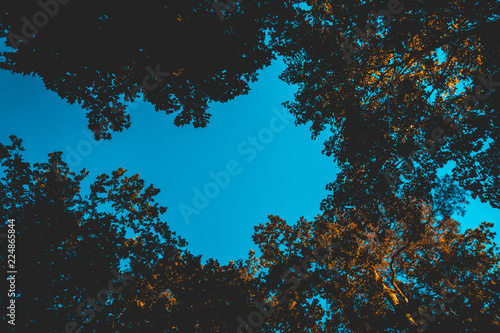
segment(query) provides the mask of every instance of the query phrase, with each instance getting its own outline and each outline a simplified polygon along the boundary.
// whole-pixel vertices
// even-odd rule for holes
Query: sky
[[[250,85],[251,92],[226,103],[211,103],[209,111],[212,115],[207,128],[177,127],[172,124],[175,116],[153,111],[153,106],[142,101],[135,102],[126,109],[131,115],[131,127],[123,132],[113,134],[112,141],[95,142],[88,128],[84,110],[78,104],[70,105],[53,92],[47,90],[39,78],[14,74],[0,70],[0,143],[10,143],[9,136],[14,134],[23,140],[25,160],[31,163],[46,162],[50,152],[63,151],[63,158],[74,172],[84,168],[91,173],[83,183],[82,194],[87,194],[89,185],[99,174],[108,173],[121,167],[128,170],[127,175],[139,174],[147,185],[152,184],[161,191],[155,200],[168,208],[162,219],[174,231],[189,243],[188,249],[195,255],[203,255],[202,261],[213,258],[226,265],[229,260],[247,259],[249,250],[259,250],[252,240],[254,226],[268,222],[268,214],[277,215],[293,224],[302,216],[310,220],[319,213],[320,202],[330,193],[324,187],[334,180],[339,169],[332,158],[322,154],[323,142],[330,136],[325,132],[315,140],[311,140],[310,124],[297,126],[281,103],[292,99],[298,88],[280,81],[278,76],[286,67],[279,58],[259,73],[258,81]],[[471,198],[465,218],[454,216],[466,228],[475,228],[482,221],[497,222],[500,217],[500,211]],[[500,224],[494,227],[494,231],[500,232]]]

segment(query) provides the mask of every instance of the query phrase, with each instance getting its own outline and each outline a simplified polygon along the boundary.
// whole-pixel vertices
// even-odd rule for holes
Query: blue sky
[[[303,215],[309,219],[319,213],[319,204],[328,194],[324,185],[334,180],[338,169],[333,160],[321,154],[328,133],[324,133],[316,140],[312,140],[308,125],[299,127],[276,116],[285,112],[280,103],[292,99],[297,88],[284,83],[277,78],[285,67],[281,60],[275,60],[271,66],[259,72],[259,81],[251,85],[250,93],[227,103],[212,103],[209,112],[213,114],[207,128],[195,129],[191,126],[177,127],[173,125],[174,116],[156,112],[152,106],[139,100],[128,108],[132,119],[132,127],[121,133],[115,133],[112,141],[95,142],[91,137],[84,111],[77,105],[69,105],[53,92],[46,90],[39,78],[12,74],[0,70],[0,143],[9,143],[8,137],[13,134],[23,139],[26,160],[32,163],[46,161],[48,152],[63,151],[63,158],[74,170],[87,169],[91,174],[84,183],[84,193],[98,174],[110,172],[120,167],[128,170],[128,176],[137,173],[148,183],[162,190],[156,200],[169,207],[163,218],[173,231],[188,241],[192,254],[202,254],[204,259],[213,258],[225,263],[229,260],[246,259],[250,248],[257,250],[251,239],[255,225],[267,222],[267,214],[278,215],[292,224]],[[500,211],[472,199],[465,218],[455,217],[467,227],[474,227],[483,221],[494,222],[500,218]],[[204,208],[185,219],[179,206],[196,209],[193,200],[197,189],[203,192],[207,185],[214,193]],[[226,187],[216,189],[208,183],[215,183],[211,175],[227,169],[228,163],[233,172]],[[252,138],[260,138],[265,142],[252,147]],[[79,155],[68,160],[71,151]],[[500,226],[493,229],[498,233]]]

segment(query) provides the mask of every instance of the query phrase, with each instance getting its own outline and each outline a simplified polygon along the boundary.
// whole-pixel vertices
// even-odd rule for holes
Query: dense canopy
[[[105,1],[7,1],[0,15],[0,35],[12,49],[0,54],[0,68],[15,73],[40,76],[47,87],[69,103],[81,103],[97,139],[112,139],[111,133],[132,127],[123,99],[133,100],[138,92],[159,111],[176,114],[174,124],[207,127],[209,102],[225,102],[249,91],[249,83],[257,80],[257,72],[281,56],[287,66],[280,79],[300,87],[293,100],[284,102],[299,124],[310,124],[313,139],[325,131],[331,132],[322,152],[336,161],[341,170],[327,186],[330,193],[321,203],[321,214],[311,221],[302,218],[293,224],[271,214],[266,221],[257,221],[253,238],[261,253],[249,251],[248,259],[222,265],[212,258],[204,263],[187,249],[187,242],[173,233],[162,216],[167,208],[154,201],[160,190],[122,168],[97,177],[83,196],[81,185],[89,172],[60,173],[66,166],[59,151],[50,154],[48,160],[34,164],[24,161],[22,139],[11,135],[11,143],[0,143],[0,154],[3,176],[0,180],[0,215],[5,224],[12,218],[19,220],[17,254],[24,271],[18,280],[18,325],[34,331],[62,331],[131,332],[485,332],[500,331],[500,254],[494,240],[493,221],[478,221],[478,227],[462,231],[453,216],[466,213],[468,195],[500,209],[500,2],[491,0],[379,1],[202,1],[197,0]],[[442,177],[437,174],[444,166],[452,166],[451,173]],[[123,285],[120,292],[113,292],[113,279]],[[8,295],[1,293],[0,300],[4,305]]]

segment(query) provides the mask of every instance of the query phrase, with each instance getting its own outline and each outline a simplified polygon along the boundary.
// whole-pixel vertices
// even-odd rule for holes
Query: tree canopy
[[[390,218],[382,205],[380,219],[387,219],[386,224],[376,224],[359,210],[349,209],[337,210],[335,214],[319,216],[313,221],[302,219],[293,225],[271,214],[267,223],[256,226],[253,238],[262,253],[259,257],[251,250],[247,260],[222,265],[211,259],[204,264],[184,247],[188,244],[175,234],[161,218],[167,208],[154,201],[159,189],[145,185],[138,175],[128,176],[123,169],[98,176],[90,186],[89,195],[82,195],[81,183],[89,173],[84,170],[66,175],[61,182],[51,167],[53,159],[61,164],[60,153],[50,154],[48,162],[31,164],[23,161],[21,140],[13,136],[11,145],[0,145],[0,157],[4,175],[0,180],[1,201],[0,215],[4,221],[14,217],[19,238],[16,254],[24,273],[18,275],[19,313],[29,314],[16,323],[28,329],[63,331],[66,323],[76,322],[82,330],[105,332],[234,332],[241,325],[251,325],[265,332],[293,332],[298,331],[329,332],[346,330],[356,332],[415,332],[426,324],[428,332],[466,330],[473,332],[491,331],[500,327],[499,251],[492,241],[491,223],[484,222],[477,228],[460,232],[458,222],[450,218],[451,213],[463,210],[462,206],[448,206],[449,198],[464,198],[448,177],[441,182],[440,191],[429,203],[410,199],[397,218]],[[134,277],[120,293],[102,298],[93,310],[87,300],[109,286],[111,271],[125,268]],[[429,310],[429,305],[435,302],[438,294],[447,302]],[[359,230],[359,220],[373,226],[369,232]],[[409,228],[410,220],[420,225],[419,233]],[[438,316],[431,313],[438,308],[442,310]],[[3,302],[7,297],[3,292],[0,298]]]
[[[500,256],[490,221],[478,221],[478,227],[462,231],[454,215],[466,212],[468,195],[500,209],[500,96],[499,53],[500,3],[492,0],[420,1],[246,1],[228,3],[201,1],[22,1],[4,3],[5,12],[0,12],[0,37],[17,50],[1,53],[0,68],[25,75],[38,75],[48,88],[70,103],[80,103],[97,138],[111,139],[111,133],[132,126],[121,97],[133,100],[138,92],[159,111],[176,114],[174,124],[205,127],[209,122],[208,102],[225,102],[249,91],[249,83],[257,80],[256,73],[280,55],[287,66],[280,79],[300,87],[293,100],[283,103],[296,118],[296,125],[310,124],[312,139],[329,130],[332,136],[325,142],[323,153],[333,158],[341,170],[327,187],[330,193],[321,203],[321,214],[311,221],[302,218],[294,224],[273,215],[255,227],[253,238],[261,253],[249,251],[248,259],[222,265],[212,258],[204,263],[187,249],[187,242],[172,232],[162,217],[167,208],[154,201],[160,190],[122,168],[97,177],[83,196],[81,185],[89,172],[59,174],[54,165],[66,166],[59,151],[50,154],[46,162],[32,164],[23,160],[21,139],[11,135],[11,143],[0,144],[0,159],[4,175],[0,180],[1,220],[17,219],[18,257],[24,272],[19,278],[19,325],[36,331],[67,331],[66,324],[75,321],[82,331],[119,332],[487,332],[500,330]],[[116,278],[125,287],[118,293],[108,281]],[[439,169],[452,165],[451,175],[438,176]],[[41,23],[40,12],[46,11],[47,23]],[[94,297],[104,289],[106,300]],[[2,305],[8,297],[1,292]]]
[[[204,264],[185,249],[187,243],[175,234],[161,218],[167,208],[156,203],[154,198],[160,191],[151,185],[147,186],[137,175],[126,176],[126,170],[120,169],[109,175],[100,175],[90,186],[89,195],[82,196],[80,184],[88,174],[84,169],[78,174],[69,173],[61,182],[52,166],[52,160],[64,164],[59,153],[52,154],[47,162],[33,165],[23,161],[21,140],[13,136],[11,145],[0,144],[0,158],[4,173],[0,186],[1,196],[0,215],[3,221],[15,218],[18,242],[16,248],[17,265],[22,268],[22,274],[18,274],[17,291],[20,295],[16,311],[27,316],[18,318],[17,327],[42,331],[64,331],[66,322],[76,321],[83,331],[116,332],[135,332],[147,329],[158,331],[168,329],[173,332],[208,331],[215,329],[227,329],[237,315],[245,310],[250,293],[255,293],[256,287],[253,254],[245,264],[240,261],[223,266],[213,259]],[[124,265],[135,279],[116,296],[107,296],[112,300],[104,304],[107,312],[95,314],[95,320],[89,315],[79,316],[77,310],[79,304],[95,296],[102,288],[107,289],[112,270],[123,270]],[[2,293],[0,300],[6,305],[7,293]],[[2,269],[7,272],[7,263],[2,259]],[[9,319],[3,314],[3,325]]]
[[[16,47],[13,51],[3,52],[0,68],[25,75],[37,75],[42,79],[46,87],[70,103],[78,102],[86,110],[90,128],[96,131],[96,138],[111,138],[110,132],[130,127],[130,118],[125,109],[123,97],[133,101],[141,90],[145,100],[153,104],[156,110],[176,114],[174,123],[179,126],[189,124],[199,127],[205,127],[209,120],[208,105],[210,101],[224,102],[249,91],[248,83],[256,80],[256,71],[270,64],[273,55],[269,45],[264,43],[266,23],[280,7],[272,1],[246,1],[234,7],[232,11],[220,9],[226,17],[222,22],[212,2],[195,0],[175,1],[67,1],[47,1],[50,16],[38,2],[25,0],[3,4],[4,11],[0,13],[0,37],[5,37],[7,46]],[[113,128],[98,126],[103,120]],[[37,13],[42,13],[48,19],[43,21]]]
[[[323,203],[322,207],[327,210],[347,205],[363,205],[376,199],[385,200],[389,192],[383,174],[393,172],[397,163],[404,157],[411,172],[404,172],[404,194],[423,197],[435,187],[436,171],[450,162],[454,162],[453,177],[476,198],[500,208],[498,188],[499,133],[499,58],[500,4],[496,1],[482,1],[479,7],[474,1],[404,1],[390,1],[352,1],[348,3],[328,1],[311,1],[308,8],[298,8],[293,24],[280,26],[273,31],[271,45],[286,60],[288,67],[280,77],[287,82],[301,85],[294,101],[284,103],[296,117],[298,125],[311,122],[312,137],[317,137],[323,130],[330,130],[332,135],[325,145],[324,153],[335,158],[342,171],[329,186],[333,193]]]

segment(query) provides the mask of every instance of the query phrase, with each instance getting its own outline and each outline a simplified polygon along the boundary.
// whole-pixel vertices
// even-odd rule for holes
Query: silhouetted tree
[[[206,126],[208,101],[225,101],[248,92],[248,82],[256,80],[255,71],[269,64],[274,52],[284,57],[288,67],[280,77],[286,82],[301,85],[294,101],[285,103],[301,125],[310,121],[313,138],[326,129],[332,132],[323,152],[334,157],[342,170],[327,188],[332,192],[321,204],[325,216],[291,225],[271,214],[267,224],[257,226],[253,239],[263,254],[257,258],[252,250],[247,261],[221,265],[212,259],[205,263],[182,248],[187,245],[159,219],[165,208],[153,202],[158,191],[135,175],[127,178],[123,169],[98,177],[85,198],[80,193],[80,183],[88,173],[60,175],[52,165],[64,165],[59,152],[51,154],[48,162],[32,166],[21,159],[21,141],[12,136],[12,146],[0,145],[0,158],[6,173],[0,184],[0,217],[16,219],[19,236],[19,309],[25,327],[42,331],[63,329],[63,324],[75,318],[74,309],[85,298],[107,286],[110,270],[127,264],[136,279],[107,305],[109,310],[87,324],[88,329],[103,332],[233,332],[245,322],[249,332],[323,332],[327,331],[369,332],[478,332],[500,330],[499,254],[488,222],[460,233],[459,223],[450,217],[455,213],[464,214],[467,193],[500,209],[499,174],[499,26],[500,5],[498,1],[404,1],[274,1],[243,1],[231,11],[223,10],[224,21],[208,1],[134,1],[72,2],[62,5],[46,25],[21,37],[39,5],[26,1],[5,3],[6,13],[0,13],[0,36],[19,47],[16,52],[4,52],[0,67],[13,72],[40,75],[46,86],[71,103],[78,101],[88,111],[89,127],[97,130],[96,137],[110,139],[110,132],[131,126],[120,102],[114,103],[122,94],[133,95],[134,87],[149,85],[145,97],[158,110],[177,113],[175,125]],[[451,176],[437,178],[437,171],[450,162],[456,163]],[[402,160],[403,187],[393,169]],[[445,308],[438,304],[428,308],[440,294],[445,301]],[[259,325],[251,313],[261,312]],[[136,238],[126,237],[127,230],[136,233]],[[268,31],[271,44],[263,43]]]
[[[372,205],[391,196],[384,174],[394,177],[395,165],[405,157],[403,194],[426,199],[435,184],[437,170],[449,162],[454,161],[453,177],[476,198],[500,208],[499,163],[500,93],[499,58],[500,4],[496,1],[403,1],[351,1],[347,2],[321,1],[307,2],[309,6],[297,7],[293,22],[287,25],[275,25],[272,34],[271,46],[285,58],[288,67],[280,77],[286,82],[300,85],[294,101],[284,103],[296,117],[298,125],[310,122],[313,138],[326,129],[333,134],[325,143],[324,153],[333,156],[342,170],[328,188],[333,192],[323,203],[322,208],[328,210],[349,206]],[[463,83],[466,91],[457,93]],[[467,107],[461,107],[468,96]]]
[[[491,232],[492,223],[483,222],[478,228],[459,233],[459,223],[448,216],[446,209],[438,207],[441,199],[437,198],[429,204],[414,199],[411,203],[414,209],[404,211],[397,220],[383,215],[380,219],[389,219],[390,228],[381,228],[382,223],[374,224],[371,218],[354,209],[338,210],[334,216],[317,217],[313,222],[302,219],[292,226],[276,216],[270,216],[267,224],[257,226],[254,240],[263,253],[261,263],[269,271],[263,277],[269,290],[282,289],[288,297],[282,305],[278,306],[266,324],[266,332],[354,332],[490,332],[500,329],[500,271],[499,266],[500,254],[493,240],[495,233]],[[317,247],[329,247],[325,261],[307,261],[303,258],[313,258]],[[418,221],[422,227],[418,234],[407,228],[408,220]],[[360,232],[359,220],[372,227],[371,232]],[[291,274],[282,277],[287,270]]]
[[[0,180],[0,216],[4,232],[8,219],[15,219],[16,243],[15,255],[18,272],[16,276],[16,327],[41,332],[65,331],[66,323],[74,321],[85,332],[208,332],[236,329],[237,316],[251,308],[250,293],[257,294],[256,259],[252,251],[247,262],[238,261],[224,266],[211,259],[205,264],[185,250],[186,242],[174,234],[160,216],[167,210],[153,199],[160,191],[151,185],[146,187],[138,175],[125,176],[126,170],[118,169],[110,175],[102,174],[90,185],[89,195],[81,195],[81,183],[89,173],[83,170],[78,174],[69,173],[60,180],[52,167],[53,161],[64,166],[60,152],[51,154],[48,162],[31,165],[22,159],[22,140],[11,135],[12,145],[0,145],[0,159],[4,175]],[[109,290],[109,280],[115,278],[111,271],[123,271],[124,267],[133,278],[120,292],[101,296],[105,303],[87,303],[87,298],[96,299],[97,293],[103,289]],[[7,272],[6,255],[1,255],[2,271]],[[5,305],[8,300],[6,293],[1,293],[0,302]],[[8,326],[5,311],[2,315],[2,327]],[[1,287],[8,290],[5,278]],[[114,287],[119,289],[120,283],[116,282]]]
[[[210,101],[225,102],[249,91],[248,83],[256,80],[256,71],[270,64],[273,55],[270,48],[264,43],[266,23],[278,11],[287,12],[287,1],[276,4],[272,1],[244,1],[225,10],[219,6],[225,19],[221,21],[212,2],[196,0],[168,1],[61,1],[42,1],[43,7],[36,1],[23,0],[3,4],[0,14],[0,37],[7,37],[6,44],[18,48],[10,52],[3,52],[0,68],[25,75],[36,75],[41,77],[46,87],[70,103],[79,102],[88,112],[89,128],[96,130],[96,138],[111,139],[110,130],[119,131],[130,126],[130,119],[120,98],[134,99],[138,91],[142,91],[146,100],[154,105],[156,110],[176,114],[175,125],[192,124],[196,127],[206,127],[210,114],[206,112]]]

